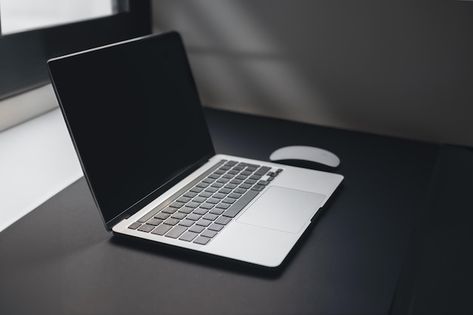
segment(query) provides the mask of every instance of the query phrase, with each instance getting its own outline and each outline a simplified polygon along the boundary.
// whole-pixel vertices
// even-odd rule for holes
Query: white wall
[[[473,2],[446,1],[322,0],[154,0],[154,22],[156,30],[178,29],[184,36],[203,101],[209,106],[279,117],[318,124],[433,141],[473,145]]]

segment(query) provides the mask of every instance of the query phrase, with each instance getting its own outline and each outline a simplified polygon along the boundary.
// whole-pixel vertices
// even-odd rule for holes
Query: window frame
[[[78,51],[149,34],[152,32],[151,17],[151,5],[150,0],[115,0],[114,7],[119,9],[118,13],[109,16],[32,30],[4,35],[0,35],[0,100],[47,84],[49,80],[46,61],[51,58]]]

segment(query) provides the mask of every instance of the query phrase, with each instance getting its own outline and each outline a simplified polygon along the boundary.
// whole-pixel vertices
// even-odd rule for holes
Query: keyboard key
[[[241,171],[240,175],[243,176],[247,177],[248,176],[253,172],[246,170],[242,172]],[[240,179],[242,178],[237,178]]]
[[[190,201],[191,199],[192,198],[182,196],[182,197],[179,198],[175,201],[179,202],[184,203],[184,204]]]
[[[224,164],[227,166],[233,166],[237,164],[239,162],[237,162],[233,160],[230,160]]]
[[[188,230],[195,233],[201,233],[204,229],[204,227],[196,225],[195,225]]]
[[[189,192],[191,191],[187,192],[188,193],[184,194],[184,197],[191,198],[195,197],[197,194],[198,193],[193,192]]]
[[[234,218],[251,200],[252,200],[257,196],[259,192],[254,190],[250,190],[246,193],[238,200],[226,211],[222,214],[225,216]]]
[[[221,175],[225,173],[225,171],[223,170],[218,169],[218,170],[214,172],[214,174]]]
[[[235,202],[235,199],[231,198],[226,198],[221,201],[224,203],[226,203],[231,204]]]
[[[212,183],[211,188],[219,188],[223,187],[223,183],[220,183],[218,182],[213,184]]]
[[[186,219],[196,221],[200,219],[201,217],[202,216],[197,214],[191,213],[193,214],[189,214],[186,218]]]
[[[151,232],[152,234],[163,235],[171,229],[173,227],[170,225],[162,224],[157,227]]]
[[[221,225],[225,225],[229,223],[231,220],[231,218],[223,216],[220,217],[214,222]]]
[[[169,205],[169,207],[178,208],[182,207],[184,204],[184,203],[176,201],[172,203]]]
[[[190,189],[191,192],[200,193],[203,189],[204,188],[196,187],[192,187],[194,188]]]
[[[200,204],[201,203],[191,202],[185,205],[188,207],[191,208],[197,208]]]
[[[258,181],[257,185],[265,185],[269,184],[269,181],[259,180],[261,181]]]
[[[207,214],[203,216],[203,220],[204,219],[212,221],[216,219],[217,217],[217,215],[208,213]]]
[[[196,238],[193,243],[199,244],[202,245],[206,245],[210,240],[210,238],[200,236]]]
[[[256,183],[256,180],[250,179],[247,180],[243,183],[247,184],[252,185]]]
[[[249,179],[254,180],[258,180],[262,177],[259,175],[253,175],[249,177]]]
[[[128,226],[129,229],[136,229],[142,224],[138,222],[135,222]]]
[[[179,212],[172,214],[171,217],[172,218],[180,220],[184,218],[186,215],[186,214]]]
[[[154,217],[161,220],[165,220],[171,215],[163,212],[162,212],[160,213]]]
[[[219,215],[223,213],[224,211],[224,209],[214,208],[208,213]]]
[[[230,184],[238,185],[242,183],[242,180],[235,179],[231,181],[230,180]]]
[[[164,224],[171,225],[175,225],[179,223],[179,220],[171,218],[168,218],[167,220],[163,222]]]
[[[234,184],[228,184],[224,186],[224,188],[231,189],[232,190],[238,186]]]
[[[183,233],[187,230],[187,228],[179,225],[170,230],[165,236],[171,238],[177,238]]]
[[[221,203],[217,205],[216,208],[225,209],[229,208],[230,206],[230,204],[226,203]]]
[[[224,226],[224,225],[214,223],[207,228],[210,230],[217,231],[217,232],[221,230]]]
[[[192,212],[193,210],[194,209],[186,206],[185,206],[181,208],[180,207],[179,212],[186,214],[188,214]]]
[[[250,184],[244,183],[240,185],[239,188],[246,189],[248,189],[252,186]]]
[[[241,194],[237,193],[232,193],[227,196],[230,198],[232,198],[237,199],[241,197]]]
[[[189,232],[184,233],[179,239],[180,240],[186,241],[189,242],[193,240],[198,234],[198,233],[187,231]]]
[[[177,208],[171,207],[167,207],[161,211],[165,213],[171,214],[177,211]]]
[[[226,197],[226,194],[218,193],[217,193],[213,195],[213,199],[214,198],[222,199]]]
[[[194,214],[203,215],[207,213],[208,211],[207,209],[199,208],[195,209],[193,212]]]
[[[211,198],[207,200],[207,203],[216,204],[219,202],[220,202],[220,200],[215,198]]]
[[[230,179],[234,177],[232,175],[227,173],[228,174],[223,175],[222,178],[225,179]]]
[[[196,187],[203,188],[205,188],[209,186],[209,184],[204,182],[202,182],[198,184],[197,183]]]
[[[179,225],[181,225],[187,227],[188,227],[192,226],[195,222],[191,220],[186,219],[181,221],[180,220]]]
[[[203,232],[202,232],[201,236],[207,237],[209,238],[213,238],[217,233],[218,232],[214,231],[208,229],[206,230]]]
[[[145,223],[156,226],[160,224],[163,221],[155,218],[152,218],[150,219]]]
[[[205,192],[214,193],[219,189],[212,187],[210,187],[206,189]]]
[[[138,229],[138,231],[147,232],[149,232],[155,228],[155,226],[153,225],[148,224],[145,224],[141,225]]]
[[[225,188],[223,188],[219,190],[220,193],[227,194],[231,192],[231,189]]]
[[[248,177],[243,175],[239,175],[235,177],[235,179],[240,180],[244,180]]]
[[[203,180],[201,181],[204,183],[205,183],[209,184],[213,182],[215,180],[212,178],[208,177]]]
[[[205,203],[201,205],[200,208],[202,208],[208,210],[214,207],[214,204],[209,203]]]
[[[197,196],[204,198],[207,198],[211,196],[212,194],[212,193],[205,191],[201,193]]]
[[[238,171],[233,169],[227,172],[227,174],[232,175],[232,177],[237,174],[238,174]]]
[[[212,179],[216,179],[220,177],[220,175],[214,173],[210,175],[209,176],[208,178]]]
[[[278,174],[282,172],[284,170],[282,169],[277,169],[276,172]]]
[[[267,173],[271,168],[270,167],[262,166],[264,167],[260,167],[255,173],[257,175],[263,175]]]
[[[234,193],[243,194],[246,192],[246,189],[241,188],[237,188],[234,192]]]
[[[218,183],[223,184],[227,183],[229,180],[230,179],[224,178],[223,177],[219,179],[215,182],[218,184]],[[214,185],[211,186],[215,187],[215,183]]]
[[[212,222],[208,220],[202,219],[200,220],[195,224],[206,227],[210,225]]]
[[[192,201],[192,202],[199,203],[199,204],[205,201],[207,199],[203,197],[195,197]]]
[[[260,191],[264,189],[265,186],[263,185],[257,185],[259,184],[256,185],[252,187],[252,190],[256,191]]]

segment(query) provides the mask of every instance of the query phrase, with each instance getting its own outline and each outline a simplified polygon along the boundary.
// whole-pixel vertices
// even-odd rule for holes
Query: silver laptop
[[[172,32],[138,38],[53,59],[48,62],[51,77],[60,106],[77,152],[88,184],[107,228],[115,233],[144,239],[269,267],[279,266],[310,223],[314,215],[326,202],[343,179],[341,175],[309,170],[239,157],[215,153],[182,41],[178,33]]]

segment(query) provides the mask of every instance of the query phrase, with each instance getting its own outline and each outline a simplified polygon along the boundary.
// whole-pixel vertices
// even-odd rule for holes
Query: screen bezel
[[[55,58],[48,60],[48,69],[52,84],[63,116],[69,133],[75,149],[84,174],[85,179],[92,194],[95,203],[101,215],[102,220],[107,230],[112,230],[113,226],[137,212],[194,171],[206,163],[211,157],[215,155],[215,150],[212,143],[208,126],[206,129],[211,145],[211,150],[199,160],[179,172],[175,173],[171,178],[151,192],[112,218],[107,220],[103,214],[101,207],[90,179],[87,173],[87,168],[84,163],[73,134],[71,126],[69,122],[58,90],[51,72],[51,68],[62,62],[73,62],[74,56],[91,53],[99,50],[112,48],[121,45],[125,45],[131,42],[152,40],[156,40],[156,38],[173,37],[180,42],[181,47],[185,47],[179,33],[173,31],[159,34],[154,34],[140,37],[79,52]],[[197,88],[186,53],[184,52],[187,71],[194,90],[200,103],[202,114],[205,118]]]

